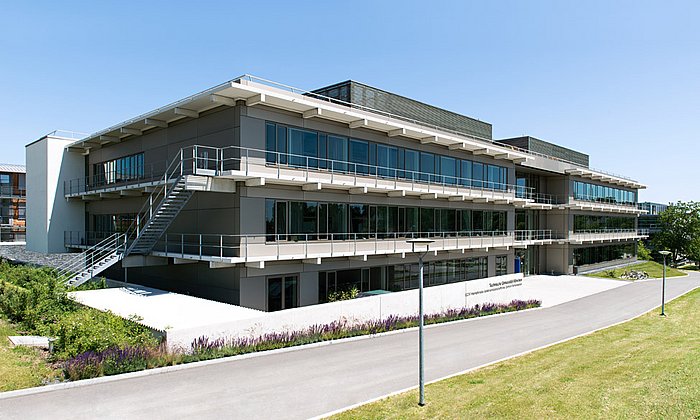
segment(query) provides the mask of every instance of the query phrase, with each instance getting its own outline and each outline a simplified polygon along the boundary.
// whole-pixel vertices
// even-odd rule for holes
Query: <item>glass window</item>
[[[472,169],[472,185],[477,188],[483,188],[484,186],[483,179],[484,181],[484,164],[477,162],[473,162]]]
[[[328,136],[327,155],[329,160],[332,160],[327,164],[331,170],[347,172],[348,167],[347,163],[348,159],[348,138],[330,135]]]
[[[278,239],[282,240],[286,240],[287,228],[287,202],[283,201],[276,201],[276,223]]]
[[[299,234],[297,235],[293,235],[291,239],[298,240],[306,240],[315,239],[315,235],[310,235],[317,233],[317,202],[290,202],[290,227],[289,234]]]
[[[288,154],[287,156],[288,151],[287,144],[287,128],[283,126],[277,125],[277,149],[279,161],[282,164],[287,164],[288,160]]]
[[[378,175],[386,177],[395,178],[397,177],[398,161],[398,148],[379,144],[377,146],[377,157]]]
[[[452,185],[457,185],[457,177],[458,171],[457,164],[457,160],[453,158],[449,157],[442,156],[440,164],[440,171],[442,176],[442,180],[445,184]]]
[[[418,173],[420,171],[419,154],[417,151],[406,149],[404,152],[404,166],[405,172],[404,174],[405,178],[413,180],[419,180]]]
[[[289,151],[292,156],[290,158],[290,164],[296,166],[313,168],[314,167],[318,167],[318,159],[310,159],[318,157],[318,134],[315,132],[290,128],[289,131]]]
[[[369,206],[362,204],[349,204],[350,220],[350,232],[356,234],[356,238],[366,238],[369,230]]]
[[[461,160],[460,183],[460,185],[468,187],[472,186],[471,185],[472,171],[472,162],[468,160]]]
[[[347,232],[347,214],[347,205],[340,203],[329,203],[328,208],[328,228],[330,233],[334,234],[333,239],[343,239],[346,237],[343,234]]]
[[[435,162],[435,154],[422,152],[420,154],[420,173],[421,171],[420,180],[428,182],[432,182],[436,179],[434,175],[436,173]]]
[[[447,232],[453,235],[457,231],[456,226],[456,210],[452,209],[440,209],[440,232]]]
[[[472,224],[471,217],[472,215],[471,210],[463,209],[464,210],[460,210],[461,219],[460,228],[461,232],[470,232],[472,229]]]
[[[266,235],[267,233],[266,241],[275,241],[275,236],[276,230],[274,213],[275,213],[275,199],[265,199],[265,213]]]
[[[500,189],[500,168],[495,165],[488,165],[487,184],[487,188],[492,189]]]
[[[435,209],[431,208],[420,208],[420,213],[421,233],[428,233],[435,232],[436,223],[435,222]]]
[[[353,172],[361,174],[368,174],[369,152],[368,142],[352,139],[349,141],[349,160],[354,164],[349,168]]]

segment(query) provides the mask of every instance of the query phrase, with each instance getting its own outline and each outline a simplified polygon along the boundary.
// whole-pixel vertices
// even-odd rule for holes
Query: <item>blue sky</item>
[[[527,134],[591,154],[591,166],[632,177],[649,185],[640,198],[653,201],[699,200],[700,64],[700,2],[694,1],[430,1],[299,1],[195,2],[191,1],[3,2],[0,17],[0,141],[3,151],[0,162],[23,163],[25,144],[56,128],[90,133],[245,73],[308,89],[348,79],[356,80],[493,123],[495,138]]]

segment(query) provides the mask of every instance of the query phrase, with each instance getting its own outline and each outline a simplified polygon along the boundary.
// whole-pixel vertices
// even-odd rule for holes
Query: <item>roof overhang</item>
[[[564,172],[569,175],[575,176],[617,185],[633,189],[645,189],[646,185],[640,183],[629,179],[615,176],[607,174],[584,168],[576,168],[572,169],[568,169]]]
[[[196,118],[202,113],[221,106],[234,106],[241,100],[248,106],[264,105],[301,114],[303,118],[318,118],[347,124],[352,129],[362,128],[382,132],[391,137],[398,136],[415,140],[425,144],[435,144],[455,150],[462,150],[515,162],[521,162],[531,159],[527,154],[489,140],[452,133],[436,127],[429,127],[397,118],[367,111],[350,106],[331,102],[260,83],[244,78],[239,78],[121,123],[88,136],[68,146],[72,150],[87,153],[93,149],[127,140],[130,136],[139,136],[153,129],[163,128],[183,118]]]

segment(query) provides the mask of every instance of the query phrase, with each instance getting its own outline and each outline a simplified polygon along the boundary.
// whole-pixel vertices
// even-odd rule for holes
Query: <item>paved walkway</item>
[[[0,398],[0,419],[50,418],[55,419],[90,419],[95,418],[138,419],[193,418],[201,419],[240,418],[308,418],[416,385],[417,379],[417,332],[410,331],[374,338],[207,365],[166,373],[10,398]],[[657,307],[660,299],[660,281],[654,280],[627,284],[583,298],[548,308],[437,326],[426,330],[426,378],[432,380],[566,339],[623,321]],[[687,277],[669,279],[667,291],[669,300],[700,285],[700,274],[695,273]]]

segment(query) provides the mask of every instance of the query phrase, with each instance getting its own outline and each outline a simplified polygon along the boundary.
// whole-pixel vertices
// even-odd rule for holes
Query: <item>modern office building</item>
[[[7,244],[19,244],[24,243],[25,239],[26,221],[26,175],[25,166],[12,164],[0,164],[0,243]]]
[[[325,302],[331,292],[345,289],[398,291],[417,287],[417,255],[408,240],[419,237],[432,239],[427,257],[426,284],[435,285],[514,273],[567,273],[636,258],[636,241],[645,235],[637,228],[637,190],[645,187],[636,181],[589,168],[587,155],[533,138],[494,140],[490,124],[352,81],[308,92],[254,77],[244,76],[79,139],[54,133],[27,145],[29,220],[28,248],[44,252],[78,251],[74,265],[66,268],[66,278],[75,285],[99,273],[155,287],[270,311]]]

